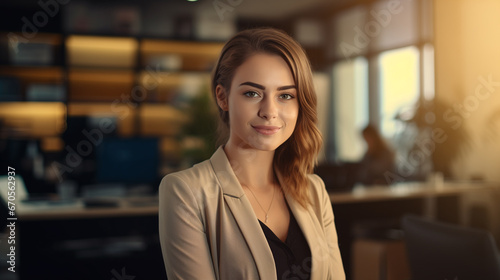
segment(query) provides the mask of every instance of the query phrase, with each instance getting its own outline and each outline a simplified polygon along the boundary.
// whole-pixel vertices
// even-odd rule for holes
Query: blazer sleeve
[[[204,222],[202,218],[200,207],[191,189],[183,180],[174,174],[170,174],[163,178],[159,190],[159,233],[161,248],[168,279],[216,279],[214,268],[205,230]]]
[[[323,181],[318,175],[314,175],[318,188],[319,186],[318,192],[319,202],[321,205],[321,212],[324,230],[327,244],[329,249],[330,265],[330,274],[334,276],[330,279],[339,280],[345,280],[345,274],[338,243],[338,239],[335,225],[334,220],[334,215],[331,201],[328,193],[326,190],[325,185]]]

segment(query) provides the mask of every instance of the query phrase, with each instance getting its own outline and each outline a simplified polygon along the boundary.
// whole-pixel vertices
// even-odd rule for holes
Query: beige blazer
[[[159,229],[161,246],[168,279],[226,279],[230,280],[247,279],[276,279],[276,271],[273,256],[261,227],[251,205],[233,171],[224,150],[220,147],[210,159],[196,165],[192,168],[165,176],[160,185]],[[310,192],[312,205],[305,209],[289,195],[285,195],[288,204],[306,238],[311,251],[311,259],[304,262],[300,269],[311,272],[311,279],[318,280],[332,279],[337,280],[346,279],[339,250],[331,203],[323,182],[317,175],[310,175]]]

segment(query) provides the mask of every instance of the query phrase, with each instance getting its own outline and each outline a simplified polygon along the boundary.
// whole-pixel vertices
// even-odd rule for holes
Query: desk
[[[409,182],[405,183],[401,183],[389,186],[373,186],[369,187],[363,186],[356,186],[351,192],[337,193],[330,193],[330,199],[334,205],[368,202],[399,200],[417,198],[423,199],[424,203],[423,215],[432,218],[436,218],[436,200],[438,197],[453,196],[460,196],[472,193],[481,192],[492,192],[500,190],[500,183],[494,183],[490,182],[486,183],[456,182],[445,182],[440,186],[436,187],[426,183],[418,182]]]
[[[448,182],[444,183],[440,188],[435,188],[425,183],[417,182],[410,182],[408,183],[402,183],[390,186],[375,186],[371,187],[357,186],[350,192],[329,192],[330,198],[334,205],[351,204],[356,204],[365,202],[388,201],[417,198],[427,199],[430,198],[457,195],[463,195],[468,193],[500,190],[500,183],[480,183],[458,182],[452,183]],[[134,197],[117,199],[118,203],[118,207],[104,207],[86,208],[82,200],[80,199],[74,202],[65,204],[57,204],[44,202],[24,203],[18,203],[17,208],[17,214],[20,220],[44,220],[92,218],[115,217],[144,216],[158,214],[158,207],[153,201],[157,201],[157,197]]]
[[[20,225],[19,238],[20,242],[21,280],[42,278],[43,275],[56,275],[52,279],[112,279],[111,269],[118,271],[125,267],[128,274],[143,279],[165,279],[157,273],[164,273],[162,258],[159,246],[157,233],[158,205],[146,203],[142,206],[133,206],[141,203],[140,198],[124,198],[119,200],[118,207],[100,208],[86,208],[81,200],[68,204],[54,205],[45,203],[17,203],[17,214]],[[436,215],[441,198],[458,197],[471,193],[500,190],[500,184],[486,183],[477,184],[469,183],[445,183],[441,188],[433,188],[424,183],[404,183],[388,187],[356,187],[352,192],[338,193],[330,193],[330,198],[334,206],[335,216],[343,258],[348,270],[350,253],[351,235],[350,229],[355,219],[371,219],[388,216],[397,218],[406,211],[422,211],[427,214]],[[74,263],[67,259],[75,258],[74,254],[60,249],[60,244],[69,241],[92,240],[99,239],[104,240],[103,245],[117,236],[127,238],[131,230],[135,235],[139,234],[151,242],[149,249],[131,258],[115,257],[111,259],[105,258],[79,260]],[[98,276],[96,271],[91,278],[86,273],[87,268],[102,265]],[[72,264],[69,274],[57,273],[53,271]],[[455,211],[458,207],[450,207],[446,205],[447,211]],[[112,263],[104,265],[105,261]],[[142,198],[147,201],[151,198]]]
[[[158,215],[158,204],[157,206],[158,197],[154,196],[148,196],[146,197],[136,197],[120,198],[114,199],[117,203],[117,207],[85,207],[84,203],[82,199],[78,199],[72,202],[65,203],[49,202],[38,202],[18,203],[17,208],[17,215],[19,219],[24,221],[41,220],[77,219],[98,218],[126,217]]]
[[[371,230],[366,230],[366,226],[379,225],[385,222],[394,227],[404,214],[413,213],[454,223],[465,224],[464,214],[467,209],[467,198],[475,194],[483,194],[500,193],[500,183],[445,182],[441,187],[435,187],[424,182],[408,182],[387,186],[357,186],[350,192],[333,192],[329,193],[333,205],[341,252],[348,280],[351,272],[351,251],[352,245],[359,233],[365,234]],[[499,215],[498,203],[495,203],[496,209],[490,209],[491,215]],[[492,216],[492,220],[500,220],[500,217]],[[380,234],[380,230],[375,232]]]
[[[481,183],[459,182],[445,182],[441,187],[434,187],[424,182],[410,182],[406,183],[402,183],[389,186],[373,186],[369,187],[363,186],[357,186],[350,192],[329,192],[330,198],[333,204],[343,204],[378,201],[391,200],[397,200],[411,198],[419,198],[438,197],[454,195],[458,195],[481,191],[491,191],[500,190],[500,183]]]
[[[158,232],[158,212],[157,197],[117,198],[117,207],[95,207],[87,208],[82,200],[78,200],[68,203],[46,202],[17,203],[18,241],[18,274],[20,280],[43,279],[83,279],[119,279],[118,275],[128,275],[143,279],[166,279],[163,261],[160,248]]]

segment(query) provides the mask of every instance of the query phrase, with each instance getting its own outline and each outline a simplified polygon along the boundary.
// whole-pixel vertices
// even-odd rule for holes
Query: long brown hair
[[[274,168],[281,174],[284,181],[282,188],[284,192],[288,193],[305,208],[310,201],[308,192],[309,186],[307,175],[313,172],[322,142],[321,134],[317,126],[316,104],[317,100],[312,79],[311,67],[304,51],[298,43],[282,31],[270,28],[259,28],[246,30],[238,33],[229,40],[222,49],[220,56],[212,74],[212,93],[216,101],[216,87],[220,84],[228,95],[232,81],[236,69],[246,61],[249,57],[258,53],[265,53],[279,55],[288,64],[296,85],[299,108],[298,119],[292,136],[276,149],[274,159]],[[218,107],[220,119],[218,131],[219,135],[219,145],[227,142],[229,131],[229,113]]]

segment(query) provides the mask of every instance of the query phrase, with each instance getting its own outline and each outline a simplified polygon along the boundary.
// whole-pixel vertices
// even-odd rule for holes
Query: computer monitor
[[[19,79],[12,77],[4,76],[0,76],[0,102],[18,101],[22,101],[21,87]]]
[[[105,137],[102,142],[97,146],[96,163],[97,167],[96,174],[96,183],[144,184],[148,184],[155,183],[159,177],[158,173],[159,159],[158,138],[131,138]]]

